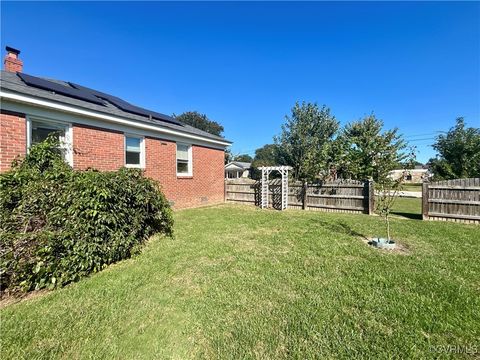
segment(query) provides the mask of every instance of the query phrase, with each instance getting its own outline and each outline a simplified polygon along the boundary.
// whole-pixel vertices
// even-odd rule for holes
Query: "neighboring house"
[[[1,109],[0,138],[0,171],[9,170],[12,161],[19,156],[25,155],[31,145],[43,140],[50,132],[58,132],[63,144],[65,160],[75,169],[82,170],[92,168],[104,171],[110,171],[125,167],[139,168],[145,170],[145,175],[159,181],[166,196],[176,208],[224,202],[224,149],[232,143],[223,138],[180,123],[172,117],[134,106],[119,98],[68,82],[29,76],[23,73],[23,64],[18,56],[20,51],[8,47],[5,59],[5,71],[1,71],[0,86]]]
[[[414,169],[409,169],[405,170],[401,169],[393,170],[389,173],[389,177],[395,180],[399,179],[403,176],[405,177],[404,181],[407,183],[421,183],[425,180],[431,177],[429,170],[418,164]]]
[[[225,165],[225,178],[231,179],[238,178],[247,178],[251,175],[250,174],[251,163],[245,162],[243,162],[233,161]]]

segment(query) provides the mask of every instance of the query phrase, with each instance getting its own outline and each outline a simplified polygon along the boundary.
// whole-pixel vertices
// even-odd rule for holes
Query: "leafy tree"
[[[253,160],[253,159],[250,155],[246,154],[239,154],[241,155],[234,156],[234,160],[232,161],[247,162],[252,162]]]
[[[467,128],[465,126],[464,118],[460,117],[456,119],[456,125],[449,130],[445,135],[439,135],[433,147],[438,153],[437,157],[429,161],[431,169],[437,179],[449,179],[475,177],[480,177],[480,129],[471,127]]]
[[[267,144],[262,147],[255,150],[255,155],[252,163],[252,167],[250,175],[253,179],[261,179],[261,171],[257,168],[264,166],[273,166],[281,164],[287,164],[282,159],[281,154],[281,150],[279,146],[275,144]],[[277,172],[271,174],[272,179],[278,176]]]
[[[328,166],[328,157],[333,138],[337,131],[339,126],[338,122],[325,105],[319,108],[317,104],[304,102],[300,104],[297,102],[293,108],[291,116],[285,116],[286,122],[282,127],[282,131],[281,135],[275,138],[275,143],[282,151],[282,158],[286,163],[278,165],[289,165],[293,167],[293,174],[296,179],[313,179],[321,174]]]
[[[406,144],[396,128],[392,130],[382,131],[383,125],[383,121],[379,120],[373,114],[363,119],[346,125],[341,135],[338,140],[340,151],[338,150],[337,161],[345,176],[359,180],[372,179],[376,182],[386,179],[390,171],[398,167],[398,164],[403,164],[407,156],[404,152]]]
[[[326,170],[327,176],[333,179],[342,178],[348,178],[350,177],[348,169],[349,167],[349,163],[348,159],[349,151],[348,144],[345,138],[341,136],[337,136],[332,142],[329,147],[327,159],[327,163]]]
[[[226,148],[224,154],[225,154],[225,158],[224,163],[227,164],[232,161],[233,157],[232,153],[230,148]]]
[[[280,150],[277,144],[267,144],[262,147],[255,150],[255,154],[252,165],[256,167],[267,166],[274,166],[279,164],[279,156]]]
[[[217,122],[209,119],[205,114],[201,114],[196,111],[188,111],[190,112],[185,112],[177,116],[177,115],[173,114],[173,117],[185,124],[190,125],[194,127],[207,132],[214,135],[221,136],[225,128]]]

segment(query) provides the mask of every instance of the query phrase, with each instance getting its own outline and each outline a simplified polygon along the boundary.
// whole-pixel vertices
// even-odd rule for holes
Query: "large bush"
[[[50,288],[66,284],[90,273],[100,271],[109,264],[129,257],[138,250],[148,237],[155,233],[172,234],[173,221],[170,206],[155,181],[143,177],[140,170],[124,169],[115,172],[75,171],[64,162],[53,137],[33,147],[24,160],[15,164],[11,171],[0,175],[0,266],[1,288],[8,291]]]

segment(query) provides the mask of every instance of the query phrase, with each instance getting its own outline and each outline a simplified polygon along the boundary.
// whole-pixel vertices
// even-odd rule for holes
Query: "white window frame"
[[[177,177],[192,177],[193,175],[193,165],[192,148],[192,144],[187,143],[177,142],[176,145],[176,158],[175,162],[176,168]],[[188,146],[188,172],[186,173],[179,173],[178,170],[178,159],[177,157],[178,145]]]
[[[145,169],[146,165],[145,158],[145,140],[144,136],[128,133],[124,133],[124,166],[128,168],[136,168]],[[133,164],[127,164],[126,161],[127,143],[126,145],[127,137],[132,138],[140,139],[140,163],[139,165]]]
[[[50,123],[57,127],[64,127],[65,135],[63,139],[60,139],[62,143],[61,144],[62,149],[64,149],[65,153],[65,160],[69,165],[73,167],[73,128],[71,123],[55,120],[38,117],[27,116],[26,115],[27,131],[27,153],[28,153],[32,144],[32,122],[40,122],[48,124]]]

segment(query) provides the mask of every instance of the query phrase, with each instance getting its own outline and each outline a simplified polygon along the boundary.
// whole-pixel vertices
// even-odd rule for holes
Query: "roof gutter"
[[[181,137],[203,141],[224,146],[228,146],[232,144],[232,142],[226,141],[216,140],[209,138],[182,132],[164,128],[159,126],[144,124],[120,117],[104,114],[67,105],[57,103],[23,95],[7,92],[0,90],[0,98],[8,99],[13,101],[20,102],[41,107],[89,117],[119,124],[133,127]]]

